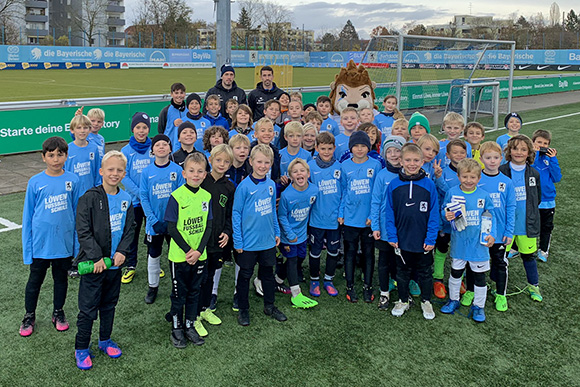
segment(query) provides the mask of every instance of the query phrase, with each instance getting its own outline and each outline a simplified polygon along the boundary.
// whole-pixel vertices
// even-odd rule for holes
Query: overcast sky
[[[432,3],[425,0],[407,0],[403,3],[395,2],[386,2],[378,0],[354,0],[345,2],[336,0],[272,0],[290,9],[293,26],[314,30],[317,38],[322,32],[340,30],[349,18],[362,38],[366,38],[373,28],[379,25],[390,26],[400,30],[405,24],[413,21],[427,25],[447,23],[452,20],[453,15],[470,14],[477,16],[493,16],[497,18],[506,18],[514,12],[527,18],[541,12],[548,21],[552,1],[544,0],[518,0],[514,1],[490,0],[469,1],[459,0],[442,0]],[[215,21],[214,0],[186,0],[193,10],[193,19],[202,19],[208,21]],[[141,0],[125,0],[127,26],[132,24],[136,10]],[[576,12],[580,14],[580,3],[576,1],[566,0],[557,2],[560,8],[560,13],[567,12],[574,7]],[[232,19],[237,20],[239,11],[239,4],[232,2]]]

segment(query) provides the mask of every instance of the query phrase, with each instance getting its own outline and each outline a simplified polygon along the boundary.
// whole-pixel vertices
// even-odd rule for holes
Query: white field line
[[[559,116],[551,117],[539,120],[528,122],[523,123],[523,126],[535,124],[549,121],[564,118],[580,115],[580,112],[574,112],[576,113],[572,113]],[[507,128],[503,127],[497,129],[485,131],[488,133],[500,130],[507,130],[505,129]]]
[[[3,218],[0,218],[0,224],[1,224],[7,228],[4,228],[0,229],[0,232],[4,232],[14,230],[23,228],[22,227],[22,226]]]

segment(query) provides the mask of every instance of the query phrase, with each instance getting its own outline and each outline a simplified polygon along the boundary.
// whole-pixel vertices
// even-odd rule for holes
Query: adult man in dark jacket
[[[278,88],[276,84],[273,82],[274,74],[272,67],[268,66],[261,67],[260,74],[261,82],[258,83],[256,88],[249,93],[248,100],[248,106],[252,109],[254,122],[255,122],[264,116],[263,109],[266,102],[273,99],[277,100],[284,91]]]
[[[218,95],[220,98],[221,108],[220,112],[222,116],[227,117],[226,108],[226,102],[230,99],[234,99],[238,101],[238,104],[247,104],[246,92],[241,88],[238,87],[235,81],[235,70],[230,64],[224,64],[221,68],[221,79],[217,81],[215,86],[208,90],[206,94],[206,98],[210,95]],[[205,105],[203,111],[206,112]]]

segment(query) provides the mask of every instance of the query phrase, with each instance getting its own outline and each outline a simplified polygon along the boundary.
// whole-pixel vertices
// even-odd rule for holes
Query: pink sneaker
[[[103,341],[99,341],[99,345],[98,343],[99,350],[103,351],[105,354],[111,358],[117,358],[121,356],[122,352],[116,343],[109,339],[110,340]]]
[[[24,317],[21,325],[19,330],[19,334],[23,337],[27,337],[31,335],[33,333],[35,325],[35,314],[33,313],[26,313]]]
[[[82,350],[75,350],[75,354],[76,364],[79,369],[84,370],[88,370],[92,368],[92,355],[89,349],[86,349]]]
[[[64,311],[62,309],[58,310],[54,310],[52,317],[52,322],[55,327],[57,331],[65,331],[69,329],[69,324],[65,317]]]

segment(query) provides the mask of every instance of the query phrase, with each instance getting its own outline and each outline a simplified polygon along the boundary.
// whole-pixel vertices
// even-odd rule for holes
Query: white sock
[[[235,279],[234,284],[236,288],[237,285],[238,277],[240,269],[240,266],[236,264],[235,265]]]
[[[290,287],[292,293],[292,297],[295,297],[301,293],[301,290],[299,285],[295,285]]]
[[[389,291],[380,291],[380,296],[384,296],[389,297],[390,295]]]
[[[450,276],[449,279],[449,299],[452,300],[459,301],[460,297],[461,277],[457,278]]]
[[[148,282],[150,287],[158,287],[159,285],[161,268],[160,267],[160,257],[153,257],[148,254]]]
[[[473,305],[477,306],[481,308],[484,308],[486,300],[487,292],[487,286],[480,287],[478,286],[474,286],[474,298]]]
[[[277,284],[283,284],[284,282],[283,278],[282,280],[278,275],[275,275],[275,280]]]
[[[222,270],[222,268],[220,268],[216,270],[215,273],[213,280],[214,281],[213,284],[212,294],[218,295],[218,288],[221,276]]]

